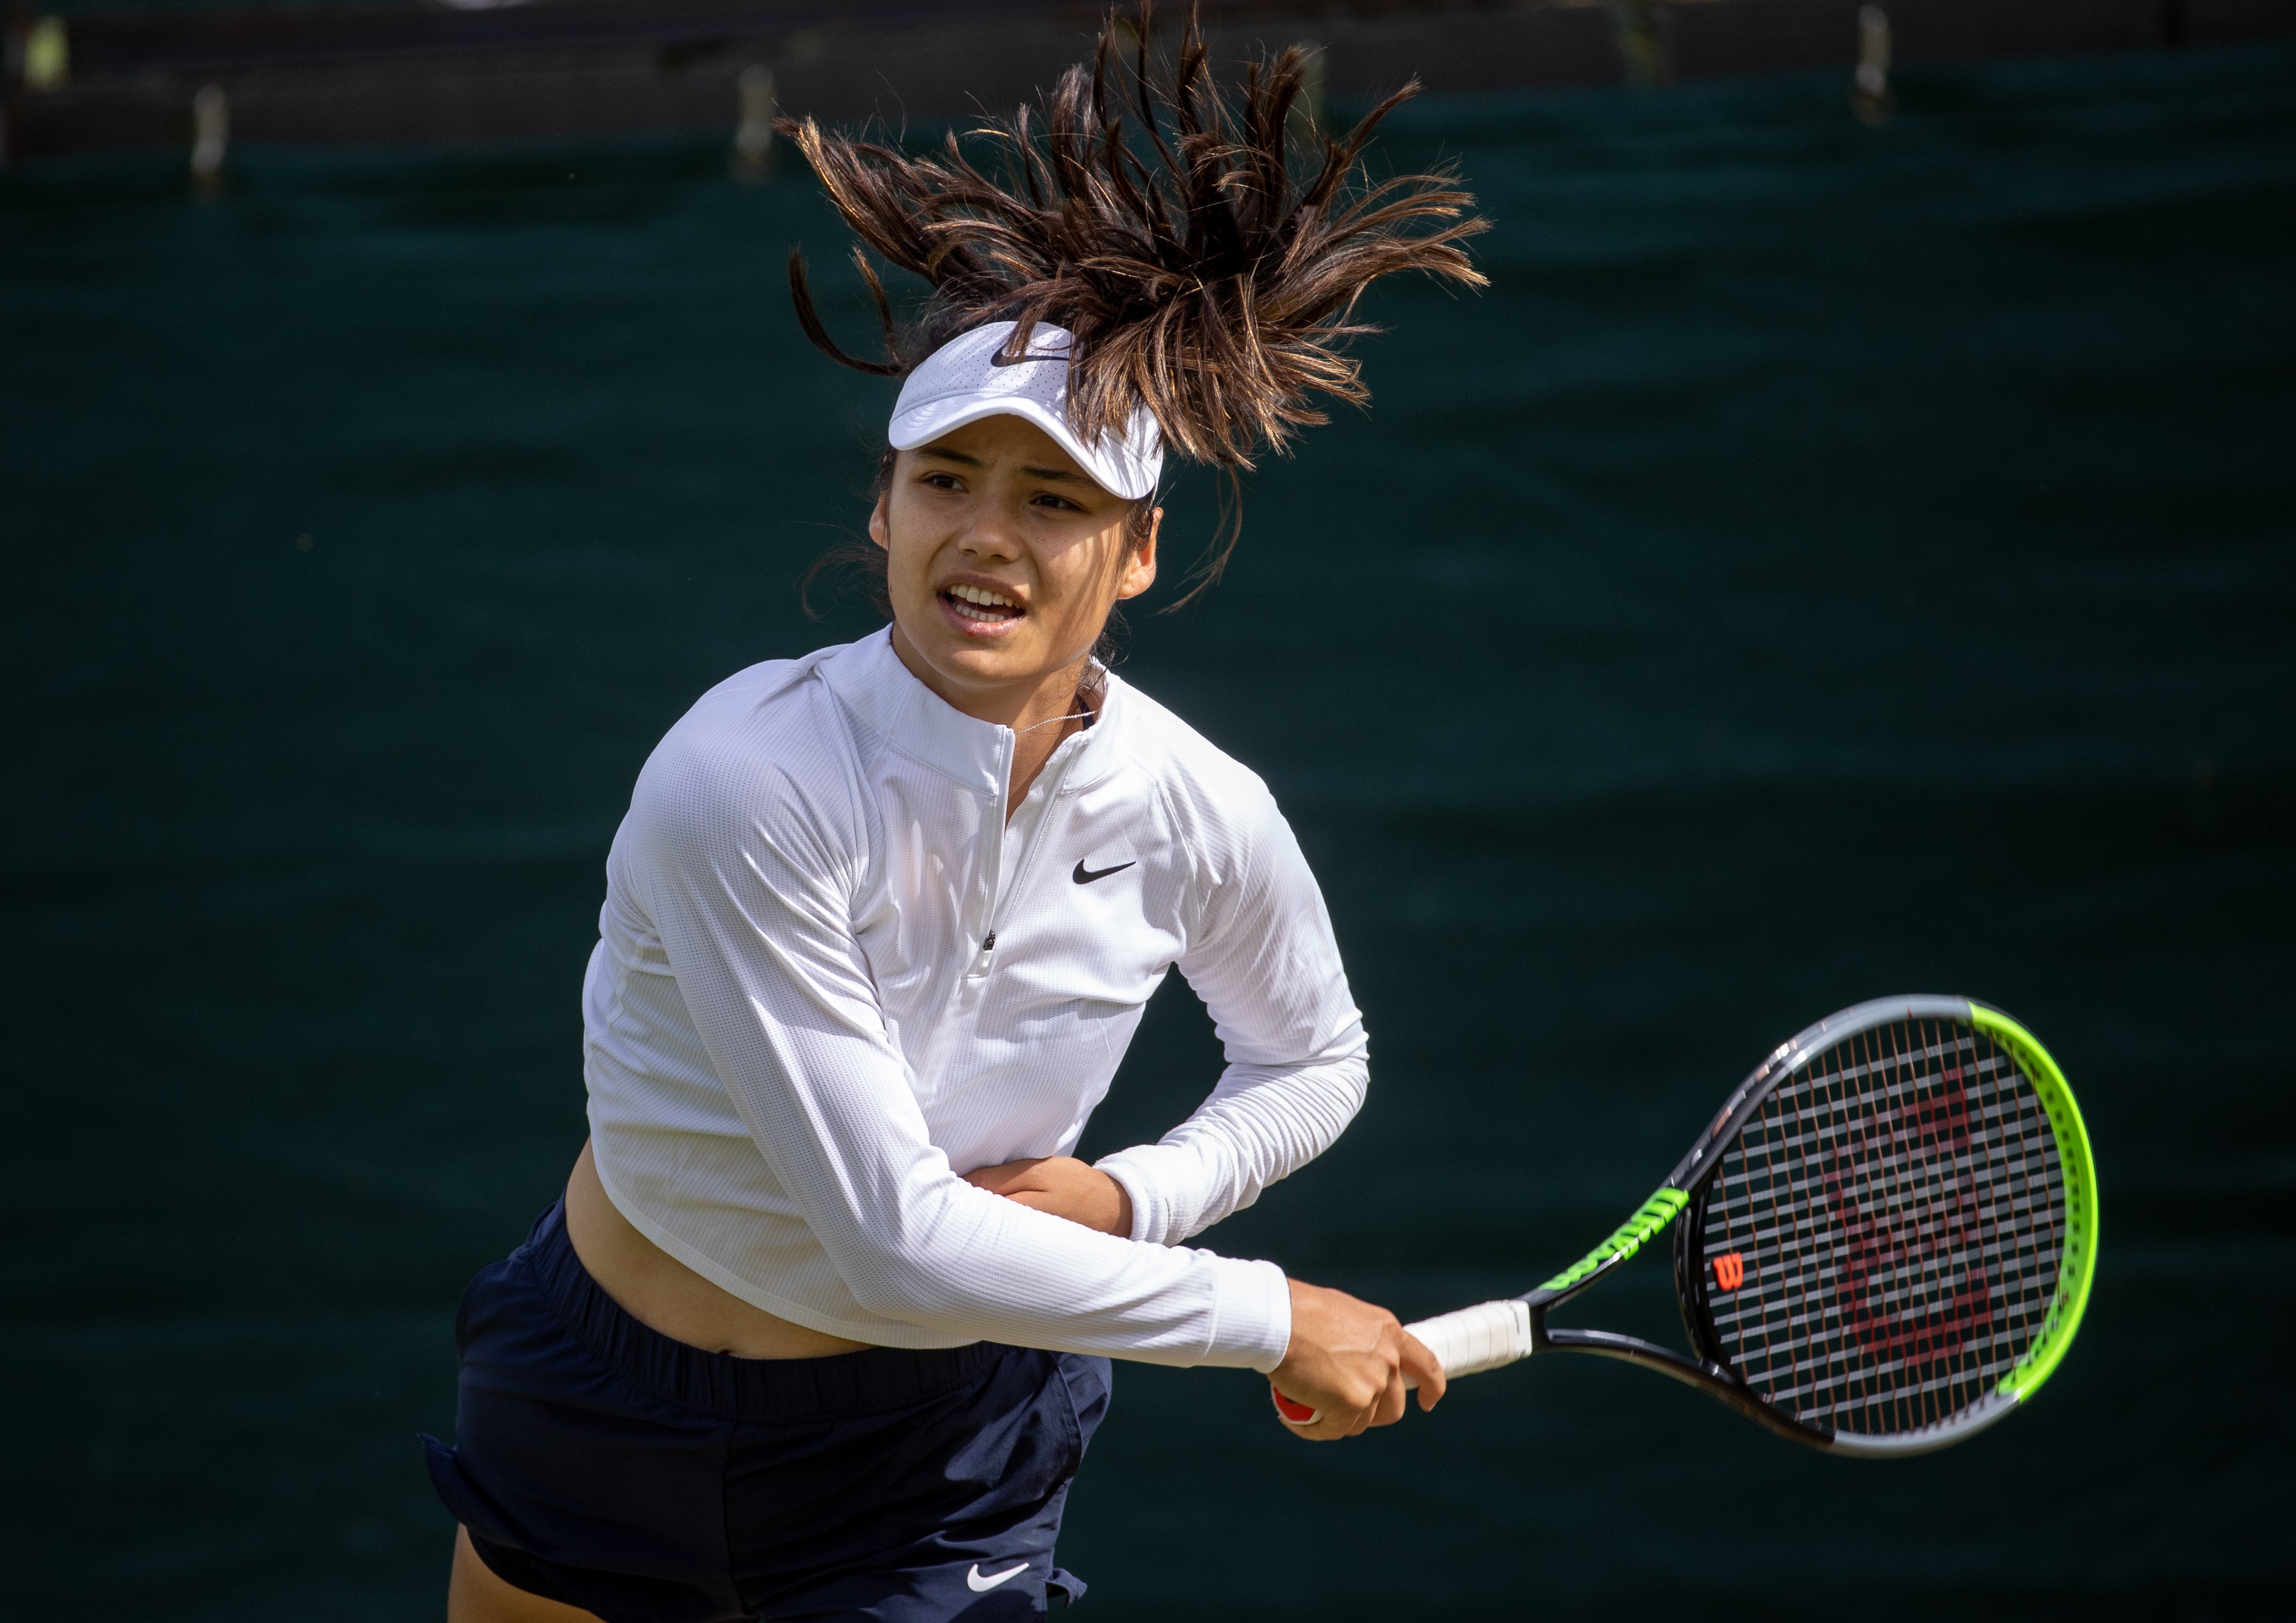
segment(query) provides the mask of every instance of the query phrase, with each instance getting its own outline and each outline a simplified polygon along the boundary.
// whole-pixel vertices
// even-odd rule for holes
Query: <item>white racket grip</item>
[[[1449,1380],[1498,1368],[1530,1355],[1533,1348],[1528,1304],[1510,1299],[1487,1302],[1404,1326],[1436,1356]],[[1284,1398],[1271,1386],[1271,1394],[1279,1414],[1288,1424],[1312,1425],[1320,1413]],[[1417,1381],[1406,1376],[1406,1389],[1416,1389]]]
[[[1529,1356],[1533,1349],[1528,1305],[1521,1300],[1506,1299],[1483,1303],[1410,1324],[1404,1327],[1434,1353],[1450,1379],[1498,1368]]]

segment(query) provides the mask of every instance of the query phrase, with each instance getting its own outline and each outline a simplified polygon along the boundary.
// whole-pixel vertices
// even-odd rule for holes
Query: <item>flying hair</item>
[[[1071,67],[1039,104],[948,135],[935,156],[827,132],[813,119],[781,121],[860,242],[852,251],[883,329],[884,359],[852,357],[831,337],[815,304],[801,250],[792,250],[788,269],[798,319],[811,341],[840,364],[873,375],[898,377],[961,332],[996,320],[1017,324],[999,359],[1020,360],[1038,322],[1061,325],[1075,334],[1068,398],[1072,427],[1087,441],[1125,431],[1137,404],[1152,412],[1168,448],[1235,478],[1264,450],[1283,455],[1300,429],[1329,421],[1317,397],[1362,406],[1370,397],[1348,342],[1379,329],[1356,316],[1362,292],[1380,276],[1413,270],[1469,287],[1486,283],[1461,244],[1488,227],[1449,168],[1374,182],[1360,160],[1377,125],[1419,88],[1411,81],[1338,139],[1316,131],[1288,163],[1308,55],[1296,46],[1247,64],[1240,93],[1219,86],[1193,12],[1168,65],[1151,61],[1152,9],[1144,3],[1135,19],[1108,16],[1090,64]],[[865,248],[931,288],[916,316],[901,324]],[[1218,578],[1236,539],[1233,501],[1225,540],[1217,541],[1185,602]],[[966,135],[1001,152],[1000,179],[967,157]]]

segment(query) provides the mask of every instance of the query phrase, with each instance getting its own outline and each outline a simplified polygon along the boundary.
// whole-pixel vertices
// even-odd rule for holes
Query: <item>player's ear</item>
[[[1160,506],[1150,510],[1144,533],[1129,535],[1116,596],[1121,601],[1136,597],[1151,588],[1157,576],[1158,540],[1164,510]]]
[[[873,541],[882,549],[890,551],[890,529],[889,520],[890,489],[880,491],[868,521],[868,532]]]

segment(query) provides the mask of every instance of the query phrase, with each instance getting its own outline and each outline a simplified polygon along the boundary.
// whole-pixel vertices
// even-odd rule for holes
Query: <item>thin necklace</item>
[[[1085,709],[1041,721],[1020,731],[1024,733],[1036,731],[1045,725],[1072,721],[1089,722],[1095,718],[1096,714],[1087,702]],[[1081,702],[1087,685],[1080,681],[1076,691],[1076,698]]]

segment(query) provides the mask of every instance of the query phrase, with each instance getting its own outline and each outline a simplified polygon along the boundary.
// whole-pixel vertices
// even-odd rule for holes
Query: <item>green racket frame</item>
[[[1816,1023],[1775,1050],[1739,1087],[1661,1186],[1628,1220],[1585,1257],[1518,1299],[1529,1307],[1532,1352],[1570,1351],[1610,1357],[1644,1366],[1696,1388],[1784,1437],[1835,1454],[1861,1457],[1900,1457],[1948,1446],[1996,1423],[2033,1396],[2059,1365],[2077,1333],[2093,1286],[2098,1247],[2099,1204],[2094,1158],[2080,1112],[2059,1066],[2031,1034],[2004,1012],[1970,999],[1925,995],[1880,999],[1854,1006]],[[1724,1152],[1772,1091],[1817,1053],[1866,1030],[1911,1017],[1965,1021],[2008,1050],[2031,1084],[2052,1127],[2063,1182],[2066,1225],[2056,1287],[2040,1332],[1990,1394],[1951,1416],[1915,1430],[1886,1436],[1836,1431],[1808,1424],[1759,1397],[1722,1359],[1710,1325],[1701,1324],[1696,1283],[1703,1265],[1698,1212],[1724,1161]],[[1693,1217],[1677,1229],[1676,1270],[1684,1320],[1697,1357],[1617,1332],[1548,1328],[1546,1316],[1628,1259],[1687,1209]]]

